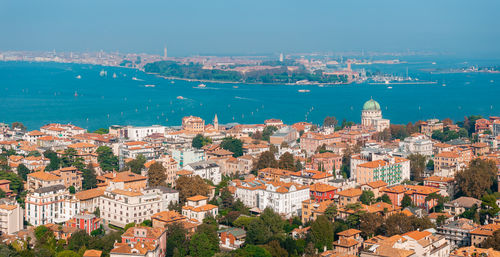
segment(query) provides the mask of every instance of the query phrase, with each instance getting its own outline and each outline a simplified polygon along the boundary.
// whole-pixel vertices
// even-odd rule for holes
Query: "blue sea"
[[[305,121],[321,124],[325,116],[334,116],[339,120],[345,119],[359,122],[363,103],[371,98],[380,102],[384,117],[390,119],[392,123],[405,123],[432,118],[450,118],[461,121],[465,115],[478,114],[485,116],[500,115],[500,74],[473,73],[431,74],[428,69],[446,69],[473,65],[490,66],[500,65],[500,60],[492,61],[426,57],[412,59],[402,64],[353,66],[353,68],[405,76],[407,68],[410,76],[429,81],[437,81],[437,84],[419,85],[392,85],[392,90],[386,85],[353,84],[320,87],[316,85],[303,86],[206,83],[206,88],[196,88],[201,83],[178,80],[172,81],[131,69],[77,64],[14,62],[0,62],[0,122],[22,122],[31,130],[51,122],[71,123],[90,130],[117,124],[122,125],[180,125],[183,116],[192,115],[199,116],[210,123],[216,113],[220,123],[260,123],[269,118],[280,118],[286,123]],[[299,93],[298,89],[310,89],[309,93]],[[104,69],[108,75],[102,78],[99,73]],[[144,87],[149,84],[156,87]]]

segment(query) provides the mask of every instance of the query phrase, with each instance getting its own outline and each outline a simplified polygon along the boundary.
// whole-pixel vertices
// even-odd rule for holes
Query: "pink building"
[[[75,227],[86,231],[88,235],[89,234],[93,231],[100,228],[101,222],[102,220],[94,215],[95,214],[87,213],[81,213],[83,214],[78,214],[68,221],[67,220],[66,226],[71,227]]]
[[[327,172],[332,173],[332,171],[336,171],[340,170],[342,163],[342,156],[333,153],[327,152],[323,153],[319,153],[312,156],[311,161],[312,169],[318,170],[322,169],[320,170]]]

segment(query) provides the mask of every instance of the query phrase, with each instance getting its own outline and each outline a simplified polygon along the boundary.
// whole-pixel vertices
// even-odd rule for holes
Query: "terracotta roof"
[[[179,170],[178,172],[177,170],[177,175],[182,176],[188,175],[192,175],[193,173],[192,171],[184,170]]]
[[[379,181],[375,181],[366,183],[366,185],[370,187],[375,189],[378,188],[384,187],[388,185],[387,183],[381,180],[377,180]]]
[[[377,160],[375,161],[368,162],[361,164],[359,164],[358,167],[371,168],[376,168],[385,166],[389,164],[389,163],[383,160]]]
[[[446,216],[444,217],[449,218],[453,217],[452,215],[446,212],[433,212],[435,213],[430,213],[427,217],[430,219],[436,219],[440,216]]]
[[[435,176],[431,176],[423,179],[426,181],[441,182],[450,182],[454,181],[454,178],[449,177]]]
[[[147,177],[133,173],[133,172],[126,171],[124,172],[117,172],[115,173],[113,172],[105,174],[104,177],[107,179],[109,179],[114,182],[131,182],[141,180],[145,180],[148,178]]]
[[[140,236],[144,238],[159,239],[162,234],[166,231],[165,228],[154,228],[140,225],[136,225],[136,226],[130,228],[122,234],[122,238],[135,238],[134,231],[137,230],[146,230],[146,236]]]
[[[45,134],[37,130],[32,130],[34,131],[31,131],[27,134],[30,136],[40,136],[45,135]]]
[[[13,210],[17,208],[19,206],[13,205],[1,204],[0,207],[0,209],[9,210]]]
[[[361,196],[362,192],[362,190],[357,188],[349,188],[351,189],[344,190],[337,193],[338,195],[346,197],[352,197]]]
[[[351,247],[361,243],[356,240],[351,238],[344,239],[346,238],[341,238],[337,241],[333,242],[333,244],[337,247]]]
[[[132,255],[132,254],[137,255],[137,252],[142,255],[144,256],[149,252],[153,251],[154,250],[159,246],[152,242],[145,241],[145,242],[138,243],[132,246],[126,243],[115,243],[113,248],[110,253],[112,253]]]
[[[72,144],[67,147],[70,148],[91,148],[96,147],[96,145],[88,143],[83,142],[79,142],[79,143]]]
[[[83,201],[101,196],[104,194],[104,190],[97,188],[93,189],[91,189],[78,192],[75,195],[76,198],[82,201]]]
[[[195,201],[208,200],[208,197],[200,195],[195,195],[197,196],[190,197],[185,200],[189,201]]]
[[[336,234],[340,236],[344,236],[348,237],[353,236],[362,232],[362,231],[355,229],[349,229],[342,231],[338,233]]]
[[[453,152],[448,152],[450,151],[446,152],[447,151],[443,152],[442,152],[436,155],[435,158],[458,158],[460,157],[457,153]]]
[[[102,251],[96,250],[86,250],[83,255],[83,257],[101,257],[102,255]]]
[[[482,248],[478,248],[474,246],[470,246],[468,247],[464,247],[457,249],[452,252],[450,256],[461,256],[465,257],[478,256],[499,257],[500,257],[500,251],[497,251],[492,248],[486,249]]]
[[[327,184],[321,183],[316,183],[310,186],[310,191],[323,192],[328,192],[333,191],[338,189],[338,188]]]
[[[139,196],[144,195],[140,192],[136,191],[130,191],[118,189],[116,189],[112,191],[113,193],[127,196],[131,196],[131,197],[135,196]]]
[[[29,174],[28,173],[28,177],[32,177],[41,180],[48,181],[61,180],[61,178],[57,176],[50,173],[44,172],[34,172]]]
[[[211,204],[207,204],[205,205],[199,206],[193,207],[195,206],[183,206],[182,209],[185,209],[190,210],[196,212],[205,212],[219,207],[216,206]]]
[[[500,225],[496,224],[487,224],[475,229],[476,230],[471,231],[471,234],[486,236],[492,236],[495,231],[500,229]]]
[[[428,231],[410,231],[412,232],[408,232],[404,234],[403,235],[403,236],[407,236],[417,241],[422,239],[428,236],[432,235],[432,233]]]
[[[183,221],[187,219],[186,217],[179,213],[175,211],[163,211],[152,215],[152,217],[150,218],[159,220],[167,223],[172,222]]]

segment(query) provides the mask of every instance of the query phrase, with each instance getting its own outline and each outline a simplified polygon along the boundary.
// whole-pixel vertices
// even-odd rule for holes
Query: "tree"
[[[283,227],[284,223],[280,216],[269,208],[266,208],[258,218],[251,221],[252,222],[248,225],[246,241],[251,244],[264,244],[274,239],[279,239],[283,238],[284,232]]]
[[[453,124],[453,122],[450,118],[446,118],[442,120],[442,122],[444,126],[448,126]]]
[[[325,117],[325,118],[323,122],[323,126],[326,127],[336,127],[338,123],[337,119],[333,116],[329,116]]]
[[[150,187],[161,186],[166,186],[166,171],[164,167],[161,163],[157,162],[155,162],[149,167],[148,172],[148,184]]]
[[[375,198],[374,193],[370,190],[363,190],[362,194],[361,195],[359,200],[364,204],[367,205],[373,204],[371,203],[375,202]]]
[[[494,162],[490,160],[475,159],[470,162],[468,167],[462,170],[458,171],[455,177],[459,189],[461,193],[467,196],[477,198],[481,198],[486,192],[493,184],[498,170],[496,167]]]
[[[183,224],[179,222],[175,222],[167,225],[167,230],[166,234],[167,238],[167,244],[166,242],[167,247],[166,254],[167,257],[174,257],[174,250],[177,249],[176,251],[179,255],[177,256],[184,256],[187,254],[188,248],[187,230],[185,229]]]
[[[364,213],[360,215],[360,229],[363,233],[364,237],[369,238],[377,234],[380,229],[380,227],[384,222],[384,220],[382,216],[378,214],[374,213]]]
[[[263,246],[273,257],[288,257],[289,255],[286,249],[282,248],[279,241],[277,240],[272,240],[267,244]]]
[[[298,158],[295,163],[295,171],[299,171],[303,170],[303,166],[300,160]]]
[[[47,171],[51,171],[59,169],[61,160],[59,159],[58,154],[51,150],[46,150],[43,155],[50,160],[49,166],[48,164],[45,169]]]
[[[80,230],[76,232],[72,234],[72,235],[68,240],[68,249],[71,250],[77,250],[83,247],[89,247],[89,244],[91,240],[91,236],[89,236],[84,230]]]
[[[85,190],[94,188],[97,186],[97,182],[96,173],[94,167],[89,163],[86,168],[82,170],[82,180],[83,178],[82,184],[82,188]]]
[[[119,169],[118,164],[118,157],[114,155],[111,148],[107,146],[100,146],[97,150],[98,157],[98,161],[100,166],[103,171],[110,171],[117,170]]]
[[[248,244],[243,248],[237,249],[237,250],[233,252],[233,257],[272,257],[272,256],[265,248],[250,244]]]
[[[206,234],[202,233],[196,233],[192,236],[189,247],[189,252],[191,256],[209,257],[214,256],[215,252],[212,247],[211,248],[210,242]]]
[[[407,157],[410,161],[410,178],[411,180],[420,181],[422,180],[426,166],[426,157],[420,154],[412,154]]]
[[[311,242],[313,242],[316,248],[322,250],[326,246],[330,250],[334,239],[333,229],[333,225],[326,216],[321,215],[316,218],[316,220],[312,222],[308,236]]]
[[[282,169],[293,171],[295,170],[294,159],[293,155],[291,153],[287,152],[286,152],[280,156],[279,161],[279,168]]]
[[[258,170],[270,167],[272,168],[276,168],[278,167],[278,163],[276,159],[275,158],[274,154],[269,151],[267,151],[260,154],[258,159],[255,165],[255,169]]]
[[[402,234],[419,229],[420,230],[424,230],[435,226],[431,222],[428,217],[420,218],[413,216],[407,216],[402,213],[398,213],[389,216],[385,221],[381,228],[385,236],[390,236],[395,235]]]
[[[273,126],[266,126],[263,131],[262,134],[262,140],[269,141],[270,141],[270,137],[274,132],[278,130],[277,127]]]
[[[29,156],[40,157],[41,155],[39,151],[30,151],[28,154],[28,158]]]
[[[76,192],[76,190],[74,186],[70,186],[68,189],[70,194],[75,194]]]
[[[96,130],[92,133],[101,134],[101,135],[103,134],[107,134],[109,133],[109,129],[105,128],[100,128]]]
[[[241,140],[231,137],[228,137],[224,138],[220,145],[223,149],[230,151],[233,153],[233,157],[238,157],[243,155],[243,147],[242,149],[243,144]]]
[[[231,208],[233,204],[234,198],[230,191],[229,191],[228,187],[224,187],[221,192],[220,195],[220,197],[222,201],[222,205],[221,207],[225,209],[230,208]]]
[[[193,138],[192,143],[192,147],[199,149],[206,145],[210,144],[212,143],[212,139],[208,137],[204,137],[203,135],[199,134],[198,134]]]
[[[27,181],[27,174],[29,174],[31,172],[25,165],[21,163],[17,168],[17,174],[25,181]]]
[[[443,225],[446,220],[447,219],[445,215],[439,215],[436,219],[436,226],[438,226],[439,227]]]
[[[208,196],[210,190],[208,185],[202,178],[198,176],[190,177],[184,176],[180,176],[176,181],[176,188],[179,193],[179,199],[180,203],[184,203],[186,200],[186,198],[198,195]]]
[[[383,194],[383,195],[378,198],[377,197],[377,202],[384,202],[392,205],[392,202],[390,198],[387,194]]]
[[[434,170],[434,161],[431,159],[427,162],[426,167],[428,170]]]
[[[411,197],[409,195],[405,194],[401,202],[401,207],[404,208],[414,205],[413,204]]]
[[[325,209],[324,213],[325,217],[327,217],[329,221],[334,221],[334,220],[336,216],[338,211],[337,210],[337,206],[333,203],[332,203]]]
[[[130,171],[137,174],[141,174],[142,169],[145,167],[144,165],[146,162],[147,161],[144,155],[140,154],[135,159],[126,163],[126,165],[129,169],[130,167]]]
[[[234,226],[239,227],[244,229],[248,229],[253,220],[259,219],[255,217],[245,216],[241,216],[237,218],[233,223]]]
[[[14,129],[18,129],[24,131],[26,131],[26,128],[23,123],[19,122],[14,122],[11,124],[11,128]]]

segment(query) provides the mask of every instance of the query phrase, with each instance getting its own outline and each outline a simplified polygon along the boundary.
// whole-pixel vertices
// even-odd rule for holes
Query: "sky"
[[[143,53],[162,54],[164,45],[168,46],[169,56],[181,56],[201,54],[234,55],[310,52],[375,51],[379,52],[416,51],[428,51],[461,55],[500,56],[500,1],[494,0],[302,0],[138,0],[87,0],[83,1],[63,0],[59,1],[45,0],[0,0],[0,51],[17,50],[43,51],[48,50],[81,52],[98,50]]]

